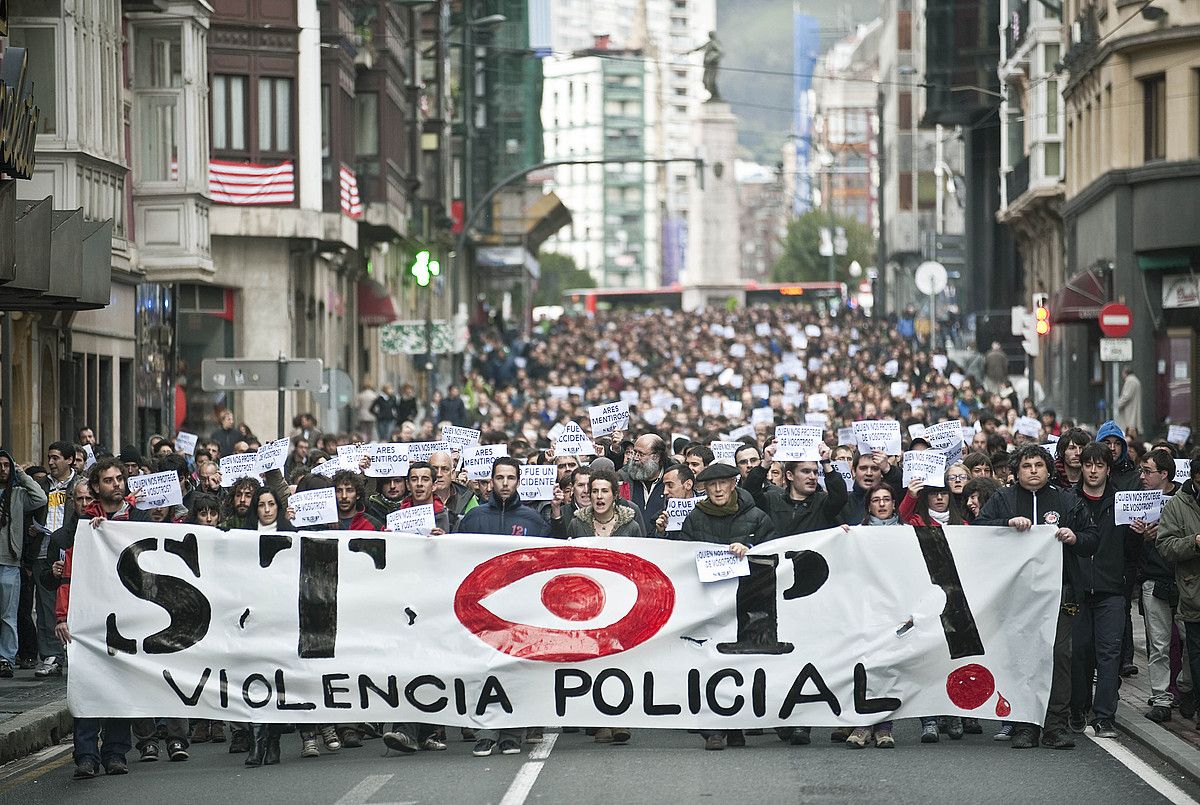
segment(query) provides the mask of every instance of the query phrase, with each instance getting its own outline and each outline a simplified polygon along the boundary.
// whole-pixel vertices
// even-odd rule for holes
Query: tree
[[[587,270],[578,268],[573,258],[568,255],[544,251],[539,253],[540,274],[533,302],[534,306],[560,305],[563,301],[563,294],[566,290],[576,288],[596,288],[595,281]]]
[[[826,281],[828,277],[828,257],[820,255],[820,230],[830,226],[830,217],[827,212],[820,210],[811,210],[789,222],[784,242],[784,252],[771,273],[775,282],[803,282]],[[835,280],[848,283],[853,281],[849,273],[849,265],[856,260],[864,267],[873,264],[875,246],[870,229],[856,219],[835,217],[835,226],[843,227],[846,231],[847,249],[845,255],[835,255]]]

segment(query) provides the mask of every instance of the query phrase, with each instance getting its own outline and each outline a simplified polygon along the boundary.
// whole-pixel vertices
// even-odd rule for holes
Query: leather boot
[[[266,750],[263,762],[263,765],[275,765],[280,763],[280,733],[276,730],[273,724],[268,729],[268,736],[266,742]]]
[[[268,733],[268,726],[261,724],[250,724],[250,730],[251,738],[249,752],[245,761],[245,766],[257,767],[263,765],[267,749]]]

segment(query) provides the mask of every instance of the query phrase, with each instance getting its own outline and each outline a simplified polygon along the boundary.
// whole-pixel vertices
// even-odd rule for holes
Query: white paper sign
[[[373,444],[369,443],[357,443],[337,446],[336,458],[341,468],[359,472],[361,459],[371,456]]]
[[[829,398],[838,399],[846,397],[850,391],[850,386],[848,381],[831,381],[825,385],[824,392]]]
[[[683,381],[685,389],[688,393],[694,394],[699,391],[701,383],[700,377],[685,377]]]
[[[903,454],[903,484],[906,488],[914,480],[922,481],[927,487],[944,487],[945,461],[945,455],[935,450],[926,450],[922,451],[908,451]]]
[[[775,433],[777,449],[774,456],[775,460],[783,462],[796,461],[820,461],[819,446],[823,436],[823,428],[814,426],[790,426],[782,425],[775,428]]]
[[[915,423],[908,426],[908,431],[910,439],[911,440],[925,437],[926,428],[925,425],[919,423]]]
[[[85,463],[85,469],[89,470],[96,462],[96,461],[92,444],[86,444],[82,446],[86,456]]]
[[[1139,519],[1147,523],[1159,522],[1164,502],[1164,498],[1160,489],[1148,491],[1120,491],[1116,492],[1114,513],[1116,525],[1130,524]]]
[[[662,408],[656,407],[643,410],[641,416],[644,421],[652,427],[656,427],[662,423],[666,417],[666,413]]]
[[[725,399],[721,401],[722,414],[725,418],[733,420],[741,419],[743,415],[743,405],[741,401]]]
[[[257,479],[258,475],[257,470],[258,456],[254,453],[245,453],[223,456],[218,460],[222,481],[222,487],[230,488],[240,479],[246,477],[253,477]]]
[[[744,359],[747,353],[747,349],[745,345],[740,343],[736,343],[729,346],[729,354],[731,358]]]
[[[1167,441],[1173,445],[1182,446],[1186,444],[1190,436],[1191,431],[1190,427],[1179,425],[1170,425],[1168,430]]]
[[[402,508],[388,513],[386,520],[386,530],[392,532],[420,534],[428,537],[436,525],[435,513],[433,503]]]
[[[367,477],[380,477],[385,478],[404,477],[408,475],[410,462],[409,453],[410,443],[373,443],[366,446],[371,461],[364,473]]]
[[[335,489],[331,488],[323,488],[294,493],[287,499],[287,507],[293,511],[292,524],[298,527],[303,527],[334,523],[338,522],[338,514]]]
[[[336,458],[323,462],[311,468],[310,473],[316,475],[331,478],[338,473],[346,470]]]
[[[829,396],[824,393],[815,393],[808,396],[808,408],[812,411],[820,412],[829,410]]]
[[[147,475],[132,476],[127,479],[129,490],[131,494],[144,489],[144,494],[136,504],[136,508],[146,510],[168,506],[183,506],[182,492],[178,474],[174,471],[166,471]]]
[[[461,451],[465,449],[479,444],[481,434],[480,430],[449,425],[442,427],[442,439],[452,447]]]
[[[629,405],[635,405],[639,403],[640,399],[640,393],[636,390],[631,390],[627,389],[619,392],[619,399]]]
[[[597,406],[589,406],[588,411],[593,438],[608,434],[618,430],[627,432],[629,425],[629,404],[624,401],[618,401]]]
[[[935,370],[939,372],[944,372],[948,365],[948,357],[945,355],[936,354],[932,356],[932,364]]]
[[[462,467],[467,473],[469,480],[483,480],[491,477],[491,471],[496,458],[508,455],[508,444],[496,444],[492,445],[469,447],[464,450],[462,460]]]
[[[909,391],[909,383],[901,381],[897,381],[890,384],[890,393],[892,397],[901,398],[907,398]]]
[[[555,441],[555,455],[596,455],[595,447],[592,441],[577,423],[572,421],[567,423]]]
[[[821,336],[822,332],[821,328],[817,325],[813,324],[809,324],[805,326],[804,331],[806,335],[811,338],[818,338]]]
[[[902,451],[902,441],[899,422],[894,420],[862,420],[852,423],[858,445],[861,451],[881,451],[888,455],[900,455]]]
[[[728,435],[728,441],[738,441],[746,437],[755,437],[755,431],[753,425],[744,425],[731,431]]]
[[[1190,480],[1190,460],[1186,459],[1175,459],[1175,469],[1174,482],[1182,484]]]
[[[557,467],[553,465],[526,465],[521,467],[517,494],[523,502],[552,500],[557,479]]]
[[[709,447],[714,454],[715,462],[736,466],[735,457],[737,451],[746,446],[744,442],[736,441],[717,440],[710,443]]]
[[[853,474],[849,462],[844,460],[831,462],[833,467],[842,477],[846,485],[847,490],[853,489]]]
[[[696,553],[696,564],[699,580],[703,583],[715,582],[750,575],[749,559],[745,556],[740,558],[727,549],[698,549]]]
[[[451,446],[446,440],[439,441],[412,442],[405,445],[407,449],[407,457],[409,462],[428,461],[431,456],[435,453],[440,452],[451,453]]]
[[[770,388],[769,384],[761,383],[753,383],[751,386],[751,393],[754,398],[759,399],[767,399],[770,395]]]
[[[550,429],[547,434],[547,438],[552,442],[556,442],[559,437],[565,429],[565,426],[560,422],[556,422]]]
[[[686,518],[695,507],[698,501],[704,499],[699,497],[689,498],[667,498],[666,503],[667,523],[666,532],[673,532],[680,531]]]
[[[957,372],[952,372],[948,379],[952,387],[957,388],[961,387],[961,386],[965,380],[965,376]]]
[[[1019,434],[1034,439],[1039,439],[1041,435],[1041,424],[1038,419],[1026,416],[1022,416],[1017,419],[1015,423],[1015,431]]]
[[[751,425],[762,423],[769,425],[774,423],[775,417],[775,413],[773,409],[769,407],[755,408],[751,413]]]
[[[837,430],[837,441],[839,446],[849,446],[856,447],[858,443],[853,426],[849,427],[839,427]]]
[[[784,382],[784,394],[793,396],[801,394],[801,386],[799,381],[789,380]]]
[[[805,425],[816,426],[824,429],[828,427],[829,421],[828,417],[825,413],[807,412],[804,417]]]
[[[286,437],[267,442],[260,447],[257,452],[257,473],[262,474],[275,469],[282,470],[286,462],[290,446],[290,439]]]
[[[194,455],[198,439],[196,434],[181,431],[176,434],[174,447],[176,452],[185,455]]]
[[[895,376],[899,371],[898,361],[893,359],[886,362],[883,369],[883,374],[887,376]]]
[[[755,330],[756,337],[767,337],[771,335],[771,327],[769,323],[764,322],[756,323]]]

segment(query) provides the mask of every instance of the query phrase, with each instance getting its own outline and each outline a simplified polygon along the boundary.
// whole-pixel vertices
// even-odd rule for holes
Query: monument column
[[[737,150],[737,119],[726,102],[711,100],[699,105],[691,123],[691,138],[696,154],[705,160],[703,188],[698,181],[692,184],[689,201],[686,271],[683,279],[682,306],[686,312],[708,306],[724,306],[731,296],[744,305],[744,293],[741,276],[741,252],[738,202],[735,169]]]

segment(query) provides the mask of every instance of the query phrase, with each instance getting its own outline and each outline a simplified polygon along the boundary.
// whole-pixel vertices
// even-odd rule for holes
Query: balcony
[[[1030,158],[1027,154],[1016,164],[1012,168],[1005,176],[1007,205],[1010,205],[1028,190],[1030,182]]]

